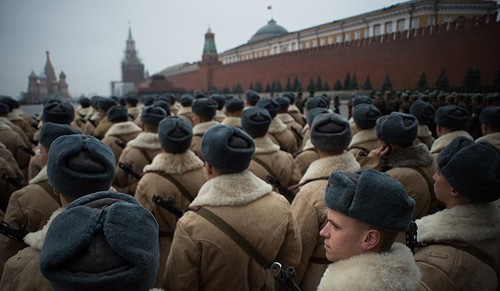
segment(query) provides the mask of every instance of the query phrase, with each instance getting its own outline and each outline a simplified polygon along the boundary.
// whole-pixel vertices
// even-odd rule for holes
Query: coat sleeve
[[[286,234],[282,245],[277,255],[276,260],[282,263],[288,267],[294,267],[298,266],[302,252],[302,246],[300,234],[300,230],[291,210],[291,208],[289,212],[288,224]]]
[[[199,290],[200,270],[201,251],[186,230],[181,218],[178,222],[177,225],[172,242],[171,249],[176,251],[170,252],[166,265],[166,269],[164,281],[164,286],[165,290]]]

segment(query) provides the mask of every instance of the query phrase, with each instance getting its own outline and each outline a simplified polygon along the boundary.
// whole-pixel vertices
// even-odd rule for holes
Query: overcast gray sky
[[[290,32],[382,8],[404,1],[386,0],[358,0],[354,1],[336,0],[253,0],[249,1],[221,0],[179,0],[175,1],[159,0],[87,0],[83,1],[61,0],[0,0],[0,93],[16,97],[27,90],[28,76],[33,69],[38,75],[44,68],[46,50],[50,51],[51,60],[57,75],[63,70],[66,74],[70,92],[73,97],[83,94],[110,95],[110,81],[121,80],[120,64],[123,59],[129,20],[139,55],[151,75],[169,66],[185,62],[195,62],[201,59],[205,33],[209,25],[214,33],[218,53],[246,43],[256,31],[267,23],[271,16],[271,11],[266,8],[272,6],[273,18]]]

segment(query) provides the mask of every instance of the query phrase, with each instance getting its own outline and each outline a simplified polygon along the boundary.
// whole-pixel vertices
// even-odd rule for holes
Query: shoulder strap
[[[495,270],[495,262],[493,258],[488,254],[482,250],[471,244],[465,242],[453,240],[444,240],[442,241],[425,241],[417,245],[420,247],[424,247],[430,245],[440,245],[449,246],[458,249],[467,253],[475,257],[488,266],[494,270]]]
[[[149,163],[150,164],[152,163],[152,159],[151,158],[147,152],[145,148],[140,148],[140,150],[143,155],[147,160]]]
[[[197,207],[199,208],[192,209],[222,231],[237,244],[253,259],[263,268],[266,269],[270,267],[270,262],[258,251],[230,225],[214,213],[208,209],[201,207]]]
[[[54,192],[54,190],[53,188],[48,181],[41,181],[43,182],[39,182],[35,184],[39,186],[45,191],[59,204],[60,204],[60,200],[59,199]]]
[[[190,193],[189,193],[185,187],[176,180],[169,174],[162,171],[150,171],[152,172],[160,175],[167,179],[171,182],[178,188],[181,193],[188,201],[192,202],[194,199]]]
[[[355,145],[352,146],[347,149],[349,150],[354,149],[358,149],[367,154],[367,156],[370,152],[371,151],[366,148],[361,146]]]
[[[414,167],[408,167],[418,172],[425,180],[427,184],[429,192],[431,195],[431,197],[435,197],[434,188],[434,183],[422,169],[422,168],[416,166]]]
[[[299,155],[305,152],[310,151],[317,152],[316,148],[312,147],[314,148],[310,148],[304,149],[295,153],[294,155],[294,159],[295,158]]]
[[[272,170],[264,161],[260,159],[256,156],[255,155],[252,157],[252,161],[253,160],[263,167],[265,168],[268,173],[269,174],[275,177],[277,177]]]

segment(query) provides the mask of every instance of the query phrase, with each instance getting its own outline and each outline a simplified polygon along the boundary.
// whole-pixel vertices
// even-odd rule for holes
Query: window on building
[[[397,27],[398,31],[402,31],[406,30],[406,23],[405,19],[399,19],[397,22]]]
[[[325,38],[321,38],[320,41],[320,46],[324,46],[326,43],[326,39]]]
[[[359,40],[361,38],[361,34],[360,31],[355,31],[354,36],[355,40]]]
[[[337,35],[336,39],[336,43],[341,43],[342,41],[342,35]]]
[[[310,42],[308,41],[305,42],[305,47],[306,49],[310,48]]]
[[[385,33],[388,34],[392,33],[393,31],[393,24],[392,22],[389,22],[385,23]]]
[[[450,16],[445,16],[444,18],[444,22],[447,23],[453,22],[452,21],[452,17]]]
[[[312,41],[312,45],[313,47],[317,47],[318,42],[317,41],[316,39]]]
[[[375,25],[374,25],[373,29],[374,33],[374,36],[378,36],[381,35],[381,25],[379,24]]]
[[[364,31],[364,37],[366,38],[370,37],[370,31],[367,27]]]
[[[419,18],[413,18],[411,24],[411,28],[414,29],[418,29],[420,27]]]
[[[334,37],[332,36],[331,35],[328,39],[328,44],[330,44],[330,45],[334,43]]]
[[[427,25],[429,26],[433,26],[436,25],[436,18],[433,16],[429,16]]]
[[[296,44],[297,43],[293,42],[291,44],[291,51],[295,51],[296,49]]]
[[[351,34],[349,33],[345,33],[345,41],[347,42],[351,40]]]

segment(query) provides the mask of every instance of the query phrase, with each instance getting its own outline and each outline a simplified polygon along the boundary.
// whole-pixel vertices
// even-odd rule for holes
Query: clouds
[[[248,41],[255,32],[271,18],[271,11],[266,8],[271,4],[274,19],[289,31],[294,31],[385,7],[398,2],[393,0],[373,1],[368,0],[347,2],[338,0],[316,0],[312,1],[280,0],[233,1],[227,0],[190,0],[182,1],[160,0],[98,0],[76,1],[50,0],[2,0],[0,6],[0,93],[17,97],[21,91],[27,91],[28,76],[33,69],[37,75],[44,67],[46,50],[51,51],[51,59],[57,75],[63,70],[67,76],[70,93],[74,96],[81,94],[94,94],[109,95],[110,87],[109,82],[121,79],[121,63],[124,53],[129,21],[139,55],[151,75],[169,66],[184,62],[195,62],[201,59],[205,34],[209,26],[215,34],[216,45],[219,52],[225,51]]]

